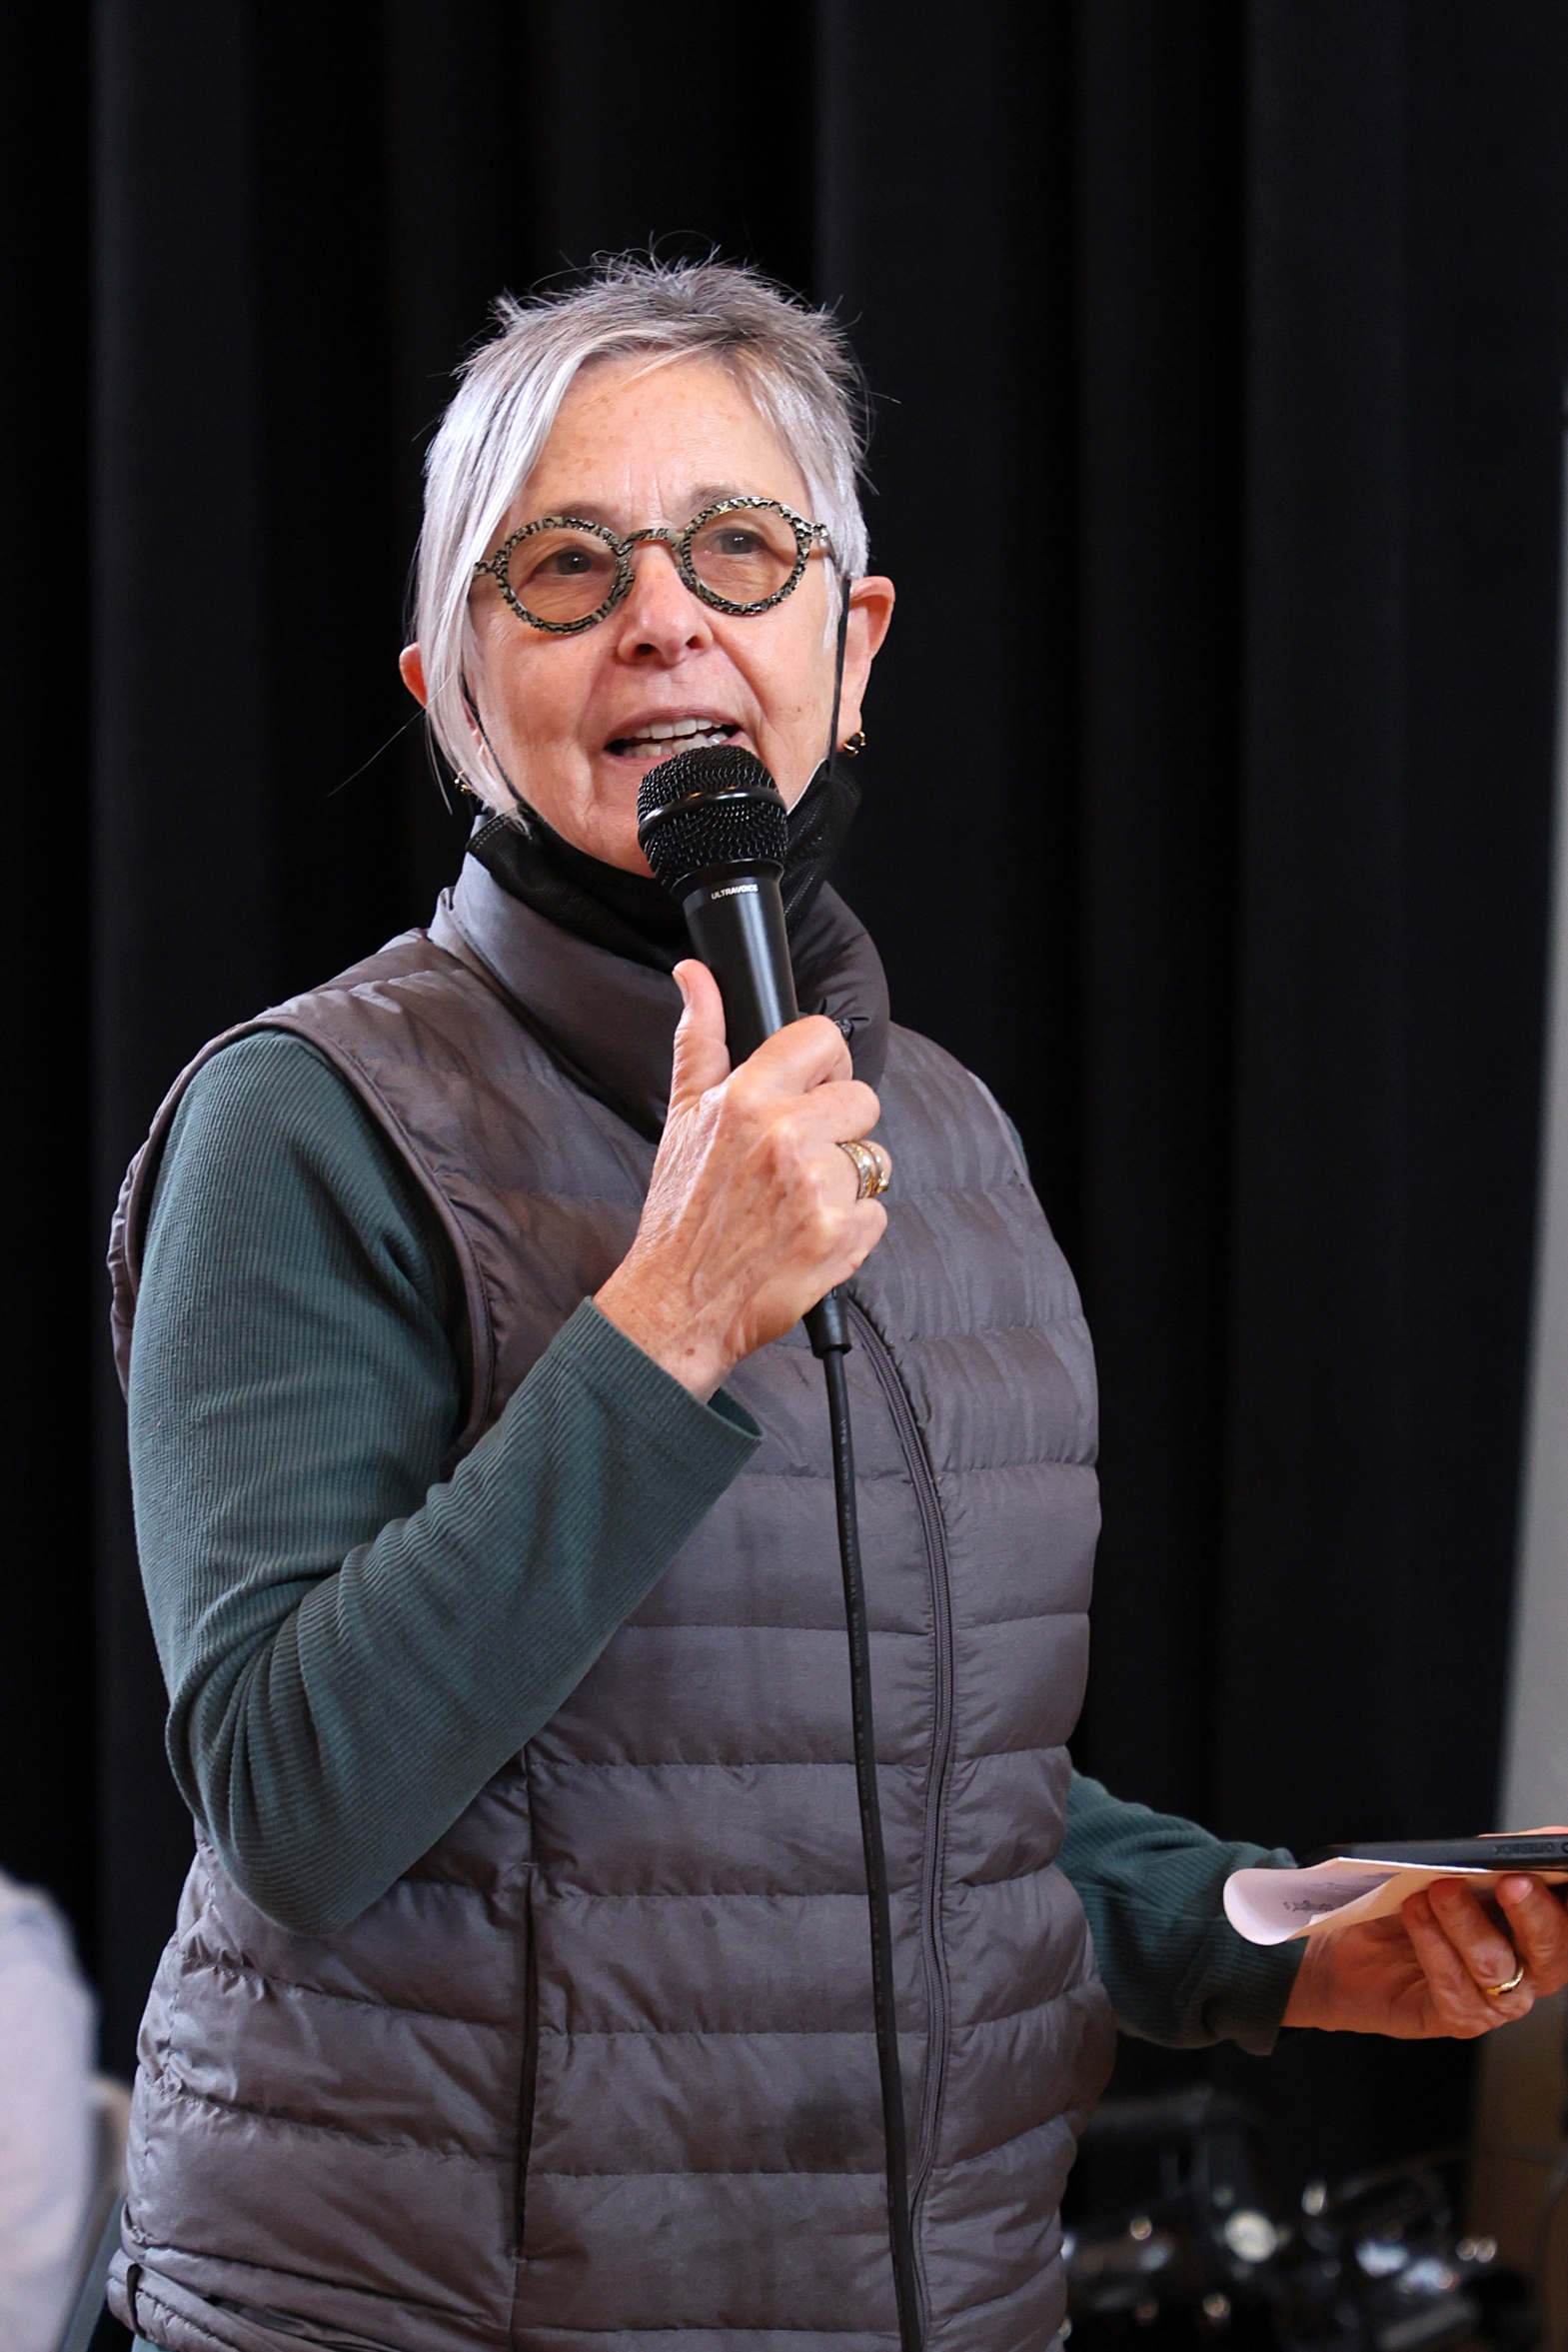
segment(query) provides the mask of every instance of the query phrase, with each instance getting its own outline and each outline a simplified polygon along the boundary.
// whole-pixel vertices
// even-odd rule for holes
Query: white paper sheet
[[[1479,1893],[1495,1886],[1502,1877],[1519,1871],[1417,1867],[1339,1856],[1306,1869],[1249,1868],[1233,1873],[1225,1883],[1223,1898],[1228,1921],[1246,1940],[1267,1946],[1394,1913],[1409,1896],[1441,1879],[1462,1879]],[[1542,1873],[1550,1883],[1562,1883],[1564,1872]]]

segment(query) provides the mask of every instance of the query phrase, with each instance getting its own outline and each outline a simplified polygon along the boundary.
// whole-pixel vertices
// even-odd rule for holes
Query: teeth
[[[679,740],[726,740],[732,731],[726,724],[693,719],[651,723],[636,735],[620,740],[627,745],[658,744]]]

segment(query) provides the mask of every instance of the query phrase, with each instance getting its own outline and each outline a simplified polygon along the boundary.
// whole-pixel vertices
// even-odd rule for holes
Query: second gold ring
[[[864,1140],[840,1141],[838,1148],[850,1159],[856,1170],[858,1181],[857,1200],[875,1199],[887,1190],[890,1179],[890,1171],[885,1157],[879,1149]]]

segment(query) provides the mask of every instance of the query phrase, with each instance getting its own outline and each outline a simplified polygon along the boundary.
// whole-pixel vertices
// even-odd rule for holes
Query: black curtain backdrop
[[[1010,1109],[1088,1299],[1103,1369],[1105,1530],[1081,1763],[1126,1793],[1271,1842],[1471,1829],[1494,1814],[1532,1259],[1550,807],[1562,384],[1568,336],[1568,17],[1554,0],[1105,0],[913,10],[876,0],[794,0],[766,13],[698,0],[657,22],[625,1],[106,0],[34,25],[36,69],[6,86],[7,240],[5,683],[14,746],[3,1034],[7,1088],[9,1571],[0,1588],[0,1862],[57,1889],[103,1987],[106,2059],[122,2071],[191,1843],[161,1752],[162,1695],[139,1594],[99,1263],[114,1188],[166,1085],[206,1036],[422,919],[461,854],[394,676],[423,445],[489,301],[630,243],[750,257],[849,320],[875,395],[872,543],[901,600],[867,710],[866,807],[840,880],[883,948],[898,1014],[964,1056]],[[1297,2175],[1461,2137],[1466,2053],[1304,2037],[1269,2064],[1126,2056],[1127,2081],[1207,2062],[1274,2111]]]

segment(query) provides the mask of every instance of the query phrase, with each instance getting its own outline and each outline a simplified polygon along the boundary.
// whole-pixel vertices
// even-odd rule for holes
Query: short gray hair
[[[424,663],[430,733],[446,758],[493,807],[510,809],[512,795],[476,756],[463,685],[472,575],[548,439],[563,399],[579,371],[591,360],[640,353],[711,356],[732,369],[790,455],[806,484],[815,520],[826,524],[841,577],[853,578],[867,569],[867,537],[856,489],[865,440],[862,381],[841,329],[829,313],[808,308],[750,268],[711,261],[693,264],[618,256],[578,288],[522,302],[506,295],[495,305],[499,332],[472,355],[427,455],[424,518],[416,563],[414,624]]]

